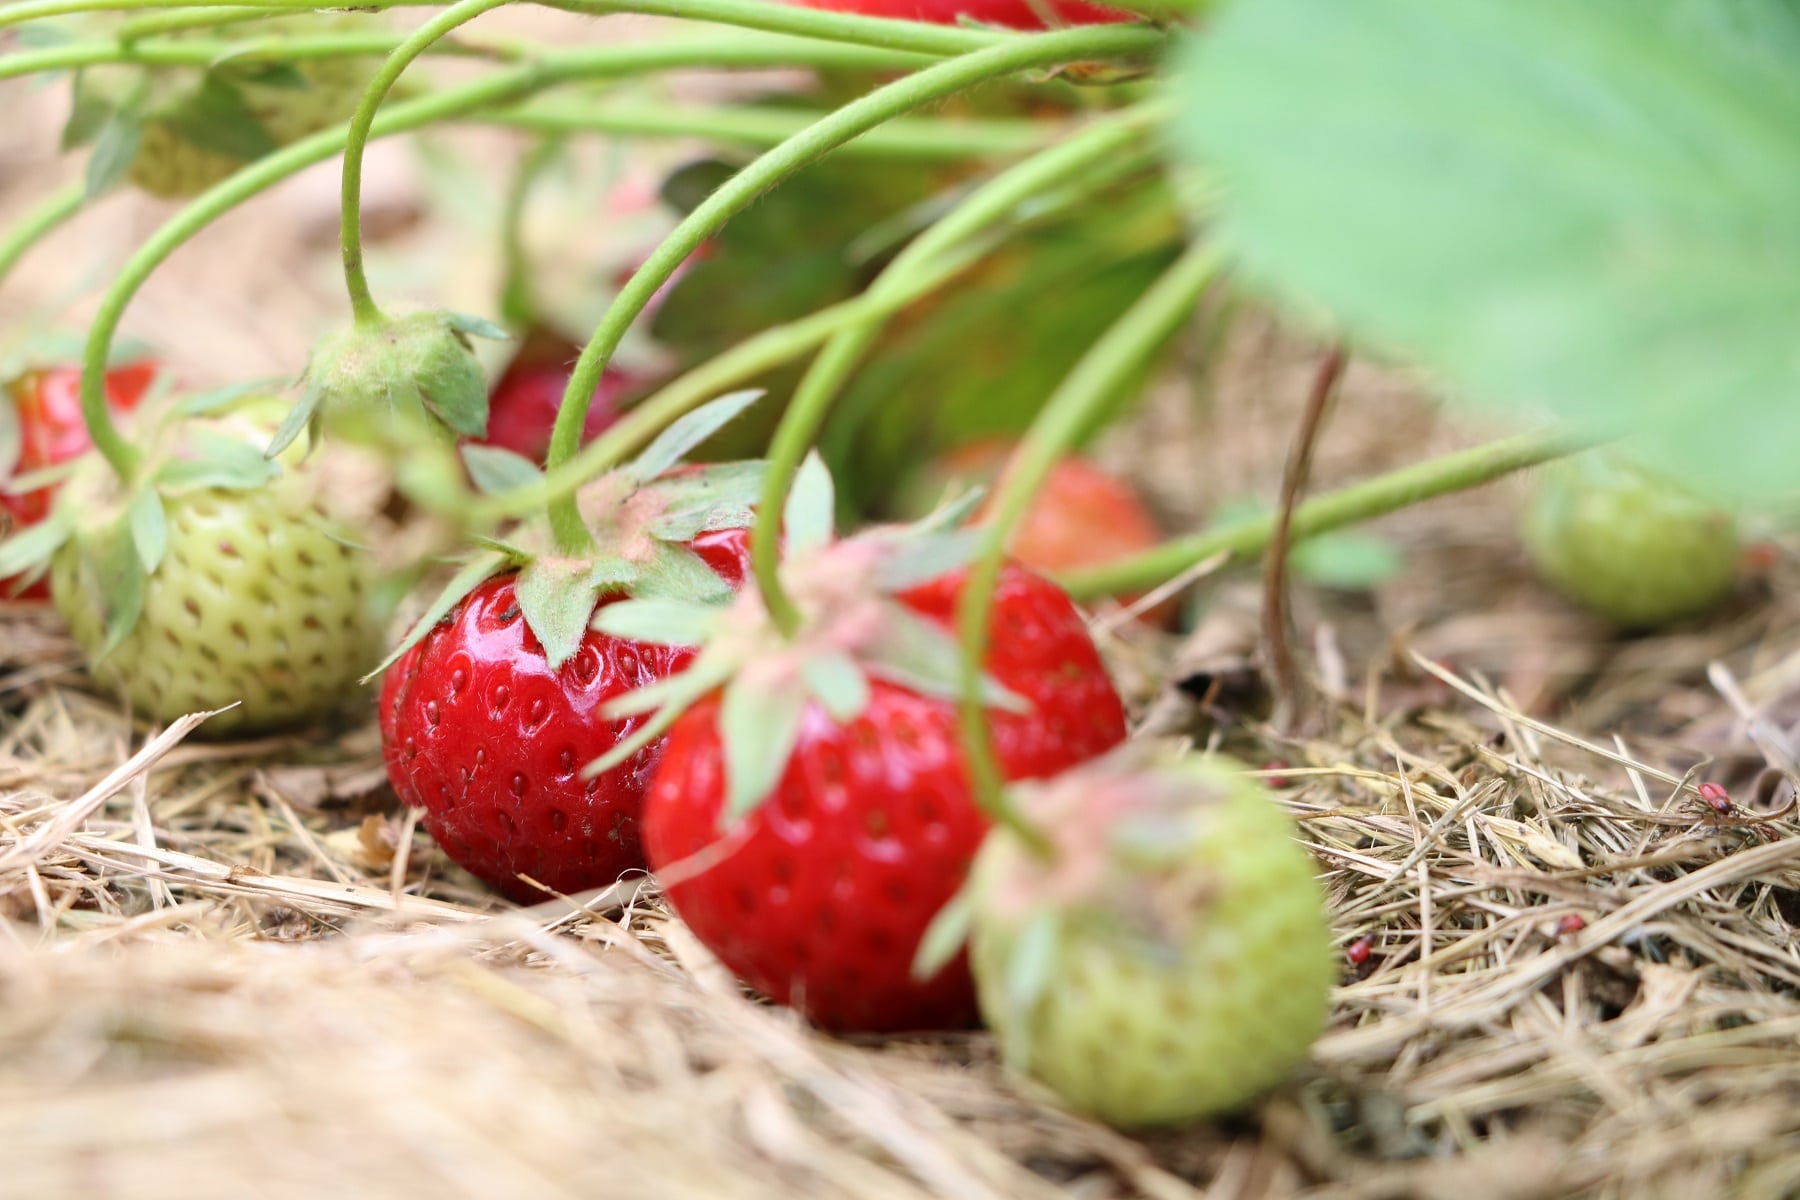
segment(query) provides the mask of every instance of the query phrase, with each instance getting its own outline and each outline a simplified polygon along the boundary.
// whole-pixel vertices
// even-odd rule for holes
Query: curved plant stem
[[[516,167],[508,188],[501,217],[501,237],[503,274],[500,305],[501,320],[516,333],[534,322],[537,311],[530,280],[531,271],[523,235],[523,218],[531,190],[536,181],[555,161],[562,146],[562,138],[545,137],[523,155]]]
[[[574,494],[580,487],[649,442],[673,420],[738,385],[804,355],[846,327],[888,316],[917,301],[966,269],[975,255],[952,255],[908,281],[908,288],[880,297],[865,294],[785,324],[766,329],[690,370],[638,405],[581,450],[577,456],[538,483],[475,499],[468,513],[477,526],[525,515]]]
[[[0,282],[4,279],[21,258],[41,239],[73,217],[85,205],[86,191],[83,180],[77,180],[60,188],[31,209],[0,237]]]
[[[544,52],[538,59],[392,106],[378,116],[370,133],[377,138],[401,133],[478,110],[516,102],[546,88],[573,80],[606,78],[680,67],[761,67],[785,63],[797,42],[736,36],[619,47],[601,46]],[[92,442],[122,478],[130,479],[137,467],[138,453],[116,431],[104,398],[103,373],[122,314],[148,278],[179,246],[227,211],[294,174],[342,151],[347,131],[335,128],[314,134],[250,164],[191,201],[143,243],[121,269],[101,301],[90,328],[83,359],[82,408]]]
[[[760,0],[559,0],[546,6],[586,14],[629,12],[660,15],[806,37],[943,56],[960,54],[1031,35],[972,29],[829,12]],[[271,15],[311,11],[319,7],[319,0],[263,0],[252,6],[229,0],[19,0],[0,9],[0,28],[45,18],[97,11],[132,12],[205,9],[238,10],[253,6]],[[440,0],[370,0],[357,6],[371,10],[410,7],[436,7]]]
[[[632,321],[680,265],[727,221],[787,175],[895,116],[979,83],[1023,70],[1088,58],[1102,59],[1151,50],[1163,41],[1159,31],[1133,26],[1110,26],[1021,37],[944,62],[880,88],[834,112],[753,161],[695,208],[632,276],[603,317],[573,370],[552,435],[547,464],[554,470],[576,454],[589,402],[607,363]],[[572,497],[550,505],[552,534],[563,549],[578,550],[589,540]]]
[[[400,34],[385,29],[287,38],[201,39],[124,41],[85,41],[0,56],[0,80],[40,73],[119,63],[204,67],[229,54],[236,61],[293,62],[323,58],[358,57],[390,53],[404,40]],[[613,54],[645,56],[646,70],[704,67],[810,66],[841,69],[906,70],[935,62],[937,56],[771,34],[738,34],[727,37],[710,32],[698,37],[668,38],[645,46],[609,48]],[[448,37],[433,44],[427,54],[516,62],[544,53],[559,54],[521,39],[485,37]]]
[[[483,121],[552,134],[591,132],[644,136],[702,137],[719,142],[769,146],[787,139],[823,117],[825,113],[751,107],[659,107],[608,103],[603,105],[545,104],[481,115]],[[960,119],[900,118],[878,127],[841,148],[844,156],[931,162],[1020,155],[1043,147],[1057,128],[1035,119]]]
[[[192,200],[146,240],[121,268],[101,300],[89,330],[84,352],[80,403],[92,442],[123,480],[132,480],[139,458],[137,451],[117,433],[104,398],[104,370],[122,314],[148,277],[178,247],[225,212],[305,168],[339,153],[346,143],[347,131],[333,128],[310,136],[255,161]],[[646,58],[638,48],[597,47],[543,57],[539,62],[496,72],[483,78],[395,105],[378,116],[370,133],[378,137],[406,131],[485,107],[516,101],[537,91],[571,79],[622,73],[641,68]]]
[[[1208,242],[1196,242],[1105,332],[1076,365],[1033,422],[1012,459],[995,494],[991,515],[958,603],[957,630],[963,651],[959,711],[964,749],[975,797],[987,813],[1015,828],[1041,850],[1046,848],[1041,835],[1025,826],[1004,797],[1003,776],[993,748],[982,692],[982,665],[986,660],[992,602],[1003,564],[1007,542],[1042,483],[1097,406],[1113,395],[1120,381],[1160,348],[1192,311],[1221,270],[1222,254]]]
[[[989,180],[902,250],[868,289],[869,296],[879,299],[906,288],[913,275],[938,260],[949,249],[1009,216],[1023,203],[1072,176],[1086,173],[1090,182],[1100,186],[1116,177],[1103,165],[1134,167],[1142,160],[1129,151],[1155,119],[1163,115],[1163,108],[1147,106],[1103,119]],[[833,336],[809,368],[795,392],[771,441],[759,512],[780,513],[798,465],[814,442],[832,403],[883,325],[878,318],[845,329]],[[758,521],[751,534],[753,573],[768,610],[790,635],[798,617],[779,580],[779,532],[772,521]]]
[[[117,29],[117,36],[123,42],[157,35],[200,28],[208,29],[250,22],[267,18],[272,14],[264,8],[245,6],[178,11],[153,11],[141,16],[128,19]]]
[[[1558,429],[1500,440],[1418,463],[1301,503],[1292,516],[1291,536],[1297,540],[1391,513],[1427,500],[1479,486],[1521,470],[1593,447],[1600,440]],[[1058,581],[1077,601],[1141,591],[1171,580],[1194,565],[1222,554],[1242,559],[1257,556],[1269,545],[1277,521],[1274,513],[1178,539],[1126,560],[1059,577]]]
[[[357,326],[370,327],[384,319],[371,294],[366,274],[361,237],[361,186],[365,144],[382,102],[407,67],[442,36],[511,0],[461,0],[423,25],[401,42],[383,63],[367,87],[349,123],[343,157],[341,196],[341,253],[345,280]]]
[[[1274,710],[1270,723],[1278,730],[1289,732],[1300,717],[1306,698],[1305,685],[1292,645],[1293,623],[1289,601],[1289,572],[1293,513],[1310,479],[1313,458],[1332,400],[1348,362],[1346,349],[1340,342],[1329,348],[1317,367],[1285,466],[1276,521],[1264,565],[1263,596],[1263,635],[1274,686]]]

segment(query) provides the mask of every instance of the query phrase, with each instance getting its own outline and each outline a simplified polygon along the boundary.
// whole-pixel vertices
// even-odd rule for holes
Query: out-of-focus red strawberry
[[[0,388],[0,403],[13,406],[20,438],[16,460],[7,476],[22,475],[70,461],[86,451],[91,444],[81,413],[80,396],[81,368],[70,364],[30,369]],[[107,373],[105,385],[108,403],[114,412],[121,414],[135,409],[161,369],[152,359],[120,365]],[[0,479],[0,535],[9,535],[44,519],[51,509],[55,487],[47,487],[21,493],[5,490],[6,479]],[[42,579],[19,591],[17,578],[0,580],[0,598],[40,600],[48,599],[48,585]]]
[[[1163,540],[1161,529],[1134,488],[1085,459],[1073,456],[1062,459],[1053,469],[1008,545],[1012,556],[1027,567],[1050,576],[1102,566],[1153,548]],[[990,510],[996,479],[1016,445],[1002,440],[984,440],[959,447],[942,457],[929,474],[937,484],[987,485],[991,492],[974,519],[983,519]],[[1168,600],[1145,613],[1146,620],[1165,625],[1177,615],[1178,605]]]
[[[1139,19],[1131,14],[1078,0],[798,0],[805,7],[871,16],[955,25],[963,20],[1018,29],[1033,30],[1063,25],[1069,26],[1124,22]]]
[[[490,389],[488,430],[483,444],[504,448],[539,462],[543,461],[566,387],[581,348],[557,333],[540,328],[528,331],[511,361]],[[583,427],[583,443],[595,437],[617,419],[623,400],[642,382],[634,374],[609,365],[596,388]]]

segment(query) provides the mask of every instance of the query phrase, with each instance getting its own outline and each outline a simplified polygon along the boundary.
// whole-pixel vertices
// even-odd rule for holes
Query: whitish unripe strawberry
[[[330,461],[321,455],[301,463],[296,453],[273,465],[261,455],[274,424],[267,419],[215,418],[182,421],[167,431],[145,480],[126,491],[96,455],[84,460],[59,496],[51,527],[63,540],[50,548],[51,592],[97,682],[120,696],[137,716],[165,722],[189,712],[235,706],[201,726],[206,735],[253,733],[298,726],[328,716],[364,694],[355,682],[381,658],[382,613],[373,598],[373,560],[354,543],[354,529],[331,515]]]
[[[120,166],[129,182],[161,198],[188,198],[225,179],[250,161],[314,133],[348,122],[381,61],[379,56],[313,57],[287,64],[248,52],[224,56],[209,67],[111,65],[89,69],[78,76],[75,113],[67,143],[100,139],[109,122],[114,128],[108,139],[135,138],[135,150]],[[365,14],[296,13],[270,20],[234,22],[162,36],[171,40],[198,39],[244,43],[380,30],[382,16]],[[110,18],[91,18],[89,25],[109,32]]]
[[[1139,741],[1040,785],[1015,785],[1024,814],[1050,840],[1051,857],[1036,855],[1016,834],[997,828],[977,855],[970,883],[970,955],[982,1010],[1009,1063],[1048,1084],[1073,1108],[1124,1128],[1183,1122],[1240,1108],[1301,1064],[1324,1021],[1334,969],[1320,885],[1284,811],[1236,765]]]
[[[1525,517],[1524,536],[1531,556],[1546,582],[1624,629],[1650,629],[1701,613],[1723,600],[1732,590],[1739,548],[1734,517],[1672,479],[1649,470],[1615,453],[1589,452],[1544,469]]]

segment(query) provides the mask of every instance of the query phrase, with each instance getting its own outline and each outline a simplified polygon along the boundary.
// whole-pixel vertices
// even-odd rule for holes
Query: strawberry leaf
[[[277,457],[295,441],[303,430],[315,430],[322,400],[321,392],[310,386],[305,389],[301,398],[284,417],[264,451],[264,456],[269,459]]]
[[[843,725],[857,718],[866,710],[870,697],[867,679],[852,657],[841,652],[831,652],[807,658],[802,667],[802,675],[809,691],[837,724]]]
[[[938,578],[966,564],[975,556],[985,532],[980,529],[967,528],[923,537],[896,537],[894,552],[881,560],[877,570],[877,580],[882,589],[890,592],[903,591]]]
[[[885,613],[881,639],[864,649],[863,663],[870,674],[925,695],[950,698],[960,695],[962,672],[961,647],[953,635],[938,624],[920,617],[899,604],[889,604]],[[984,704],[1010,712],[1029,712],[1029,703],[984,673],[981,687]]]
[[[816,450],[807,455],[796,473],[783,514],[786,543],[790,555],[798,555],[829,544],[835,529],[835,492],[830,472]]]
[[[543,479],[543,474],[536,464],[522,455],[501,447],[469,443],[461,448],[462,458],[477,489],[488,494],[500,494],[512,489],[534,485]]]
[[[279,468],[265,457],[263,450],[238,438],[197,429],[188,438],[191,457],[174,459],[164,464],[156,473],[156,481],[164,490],[174,492],[214,488],[249,490],[263,485],[278,473]]]
[[[668,426],[631,464],[629,470],[640,480],[655,479],[707,441],[764,394],[761,389],[749,389],[728,394],[686,414]]]
[[[1513,0],[1499,4],[1434,0],[1264,0],[1228,6],[1193,43],[1179,82],[1179,143],[1222,186],[1218,230],[1252,279],[1299,309],[1322,310],[1363,343],[1408,356],[1446,382],[1448,394],[1508,415],[1540,406],[1603,434],[1629,430],[1648,461],[1725,496],[1778,495],[1789,487],[1800,444],[1800,357],[1793,352],[1800,315],[1800,119],[1800,16],[1788,0],[1740,0],[1727,6],[1679,0]]]
[[[763,672],[751,671],[737,675],[726,685],[719,713],[719,735],[722,743],[726,773],[727,794],[719,820],[722,828],[741,820],[769,794],[784,773],[799,738],[802,718],[808,701],[807,694],[784,680],[769,683]]]
[[[68,539],[72,531],[72,519],[59,510],[53,510],[52,514],[44,520],[0,541],[0,578],[6,578],[43,566]]]
[[[1058,970],[1062,937],[1062,915],[1055,910],[1043,909],[1034,913],[1020,932],[1005,967],[1002,985],[1002,1002],[1014,1015],[1014,1019],[1003,1023],[1003,1028],[1014,1032],[1019,1036],[1002,1038],[1002,1054],[1009,1066],[1020,1071],[1025,1068],[1029,1042],[1024,1032],[1032,1027],[1029,1017],[1045,994]]]
[[[729,599],[733,594],[728,584],[693,551],[676,543],[656,542],[652,561],[642,569],[637,578],[635,596],[646,599],[664,599],[717,604]]]
[[[704,696],[725,682],[730,674],[729,665],[718,661],[709,663],[701,660],[682,673],[621,695],[606,705],[603,711],[612,721],[647,712],[655,714],[628,737],[623,739],[604,755],[588,764],[583,771],[583,778],[590,779],[615,768],[663,735],[687,709]]]
[[[644,486],[662,495],[667,505],[647,529],[653,537],[668,541],[686,541],[704,532],[749,526],[754,520],[753,506],[760,495],[766,463],[751,461],[707,466],[679,476],[655,481]]]
[[[239,88],[220,72],[207,71],[197,89],[179,105],[167,113],[166,117],[193,146],[245,162],[259,158],[278,149],[278,144],[250,107]]]
[[[966,945],[973,920],[973,898],[966,884],[936,914],[921,938],[911,968],[912,977],[919,981],[929,980],[939,974]]]
[[[131,529],[128,515],[97,532],[81,546],[81,574],[90,597],[102,613],[106,637],[94,661],[103,660],[128,637],[142,613],[146,577]]]
[[[156,489],[152,487],[142,489],[133,500],[128,511],[132,540],[144,571],[152,575],[161,564],[168,548],[168,531],[166,515],[162,500]]]
[[[110,114],[95,133],[85,176],[86,197],[93,199],[109,191],[123,179],[137,153],[141,139],[142,127],[140,119],[132,112],[116,111]]]
[[[655,644],[672,645],[695,645],[705,642],[717,628],[721,609],[677,600],[648,598],[623,600],[604,606],[592,616],[591,628],[611,636]]]
[[[364,684],[378,677],[423,639],[428,632],[445,619],[472,590],[504,567],[508,561],[503,554],[490,552],[476,556],[464,565],[453,577],[388,656],[361,680]]]
[[[486,340],[505,341],[511,337],[507,330],[492,322],[474,315],[451,311],[442,314],[448,326],[457,333],[469,337],[478,337]]]
[[[515,588],[521,611],[528,626],[541,643],[548,664],[554,671],[571,657],[581,645],[600,592],[600,587],[591,580],[591,565],[582,560],[539,557],[528,562],[520,571]]]
[[[93,142],[116,112],[112,102],[94,92],[85,73],[78,73],[75,78],[70,116],[64,126],[61,135],[61,149],[68,151]]]
[[[228,407],[246,397],[263,394],[279,389],[286,381],[280,378],[272,378],[244,381],[193,394],[183,399],[175,411],[188,416],[204,416]]]

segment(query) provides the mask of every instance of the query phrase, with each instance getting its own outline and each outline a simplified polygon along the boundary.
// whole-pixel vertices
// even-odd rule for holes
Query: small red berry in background
[[[1580,914],[1570,913],[1559,919],[1556,928],[1558,936],[1567,937],[1581,932],[1586,926],[1585,920]]]
[[[1269,759],[1265,766],[1265,770],[1274,773],[1266,776],[1266,782],[1269,787],[1276,789],[1282,789],[1290,786],[1292,781],[1286,774],[1281,773],[1290,769],[1291,765],[1287,760],[1279,758]]]
[[[70,364],[30,370],[8,383],[0,394],[0,404],[11,404],[16,414],[19,440],[17,458],[7,476],[25,474],[71,461],[91,446],[80,408],[81,367]],[[145,360],[119,366],[106,373],[105,388],[108,404],[116,415],[134,411],[149,389],[160,368],[155,361]],[[17,494],[4,490],[5,479],[0,479],[0,535],[8,535],[42,521],[50,512],[56,488],[48,487]],[[42,579],[15,593],[18,579],[0,579],[0,599],[48,599],[48,586]]]
[[[1370,935],[1366,935],[1349,944],[1346,950],[1346,957],[1352,965],[1361,966],[1368,962],[1372,954],[1375,939]]]
[[[1012,557],[1027,568],[1051,576],[1102,566],[1153,548],[1163,540],[1163,533],[1135,488],[1085,458],[1069,457],[1060,460],[1048,475],[1007,546]],[[974,518],[978,521],[989,515],[998,477],[1017,445],[1003,440],[985,440],[962,445],[940,458],[928,473],[939,495],[947,486],[986,486],[990,494]],[[1147,621],[1166,626],[1179,613],[1179,603],[1171,598],[1143,614]],[[1135,597],[1121,597],[1121,603],[1130,604]]]
[[[801,0],[804,7],[879,17],[945,24],[956,24],[963,20],[1024,30],[1037,30],[1058,25],[1086,25],[1123,22],[1137,19],[1133,15],[1078,0],[875,0]]]

